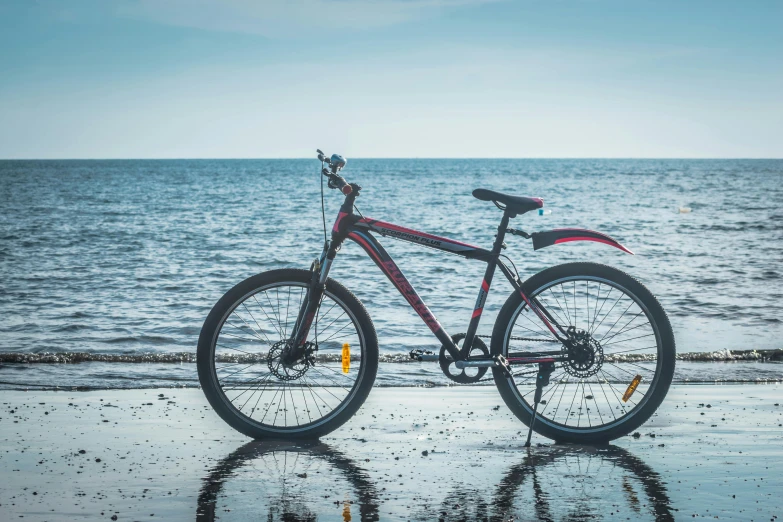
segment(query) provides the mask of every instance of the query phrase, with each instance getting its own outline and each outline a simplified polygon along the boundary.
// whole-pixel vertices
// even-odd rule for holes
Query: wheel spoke
[[[324,292],[318,311],[314,337],[300,349],[304,351],[289,365],[283,363],[283,352],[288,353],[291,319],[298,314],[307,296],[306,283],[277,283],[248,294],[245,300],[236,303],[229,308],[230,312],[218,328],[212,354],[215,364],[214,376],[218,392],[223,394],[233,414],[255,424],[281,430],[316,424],[333,418],[334,412],[355,395],[353,391],[364,374],[361,369],[365,361],[364,340],[352,309],[329,292]],[[339,357],[339,343],[335,351],[334,345],[344,339],[356,347],[351,372],[342,373],[339,363],[327,365],[335,353]],[[268,334],[281,337],[274,343]],[[319,329],[318,321],[327,326]]]
[[[652,382],[660,367],[656,363],[660,350],[657,330],[648,311],[650,304],[640,305],[643,301],[617,282],[596,276],[568,276],[543,284],[540,288],[528,294],[531,301],[536,300],[550,313],[552,318],[575,328],[569,331],[570,340],[561,346],[567,360],[557,363],[557,368],[550,377],[551,384],[543,392],[537,415],[555,425],[567,427],[573,430],[594,430],[621,423],[627,415],[641,405],[652,391]],[[529,314],[529,307],[525,302],[521,302],[510,319],[513,325],[507,337],[503,353],[520,349],[511,347],[514,337],[541,336],[540,325]],[[528,368],[515,374],[515,381],[507,381],[517,388],[515,395],[530,412],[534,406],[532,399],[535,389],[537,369]],[[638,374],[645,375],[644,382],[626,402],[621,401],[626,387]],[[543,332],[544,337],[552,338],[549,332]],[[529,350],[528,345],[523,343],[524,349]]]
[[[274,322],[273,320],[268,314],[265,309],[258,300],[255,294],[252,297],[258,306],[262,311],[267,318],[269,322],[273,324],[273,326],[277,332],[281,337],[282,339],[283,335],[283,334],[279,327],[279,320],[278,322],[278,326],[276,327],[274,326]]]

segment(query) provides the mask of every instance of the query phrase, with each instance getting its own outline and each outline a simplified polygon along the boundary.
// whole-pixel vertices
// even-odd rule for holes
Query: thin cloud
[[[326,37],[330,31],[364,31],[375,28],[391,26],[437,15],[447,10],[493,2],[499,0],[262,0],[129,0],[117,5],[116,13],[121,16],[148,20],[163,24],[217,31],[257,34],[275,38],[300,35],[304,31],[323,30]]]

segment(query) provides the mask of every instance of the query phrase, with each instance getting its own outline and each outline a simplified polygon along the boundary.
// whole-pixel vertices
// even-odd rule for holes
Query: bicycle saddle
[[[503,204],[512,217],[543,207],[543,199],[530,197],[508,195],[498,192],[485,189],[476,189],[471,193],[476,198],[483,201],[493,201],[496,205]]]

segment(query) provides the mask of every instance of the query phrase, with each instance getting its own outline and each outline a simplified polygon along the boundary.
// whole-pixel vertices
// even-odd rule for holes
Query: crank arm
[[[491,367],[496,365],[496,361],[491,358],[482,358],[480,359],[459,360],[454,363],[458,369],[471,368]]]

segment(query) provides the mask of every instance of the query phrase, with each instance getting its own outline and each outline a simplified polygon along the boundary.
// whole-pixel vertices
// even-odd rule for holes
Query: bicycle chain
[[[556,339],[539,339],[533,338],[515,337],[511,337],[510,340],[522,341],[535,342],[556,342],[554,343],[561,342]],[[491,335],[476,335],[476,337],[485,338],[491,338]]]

